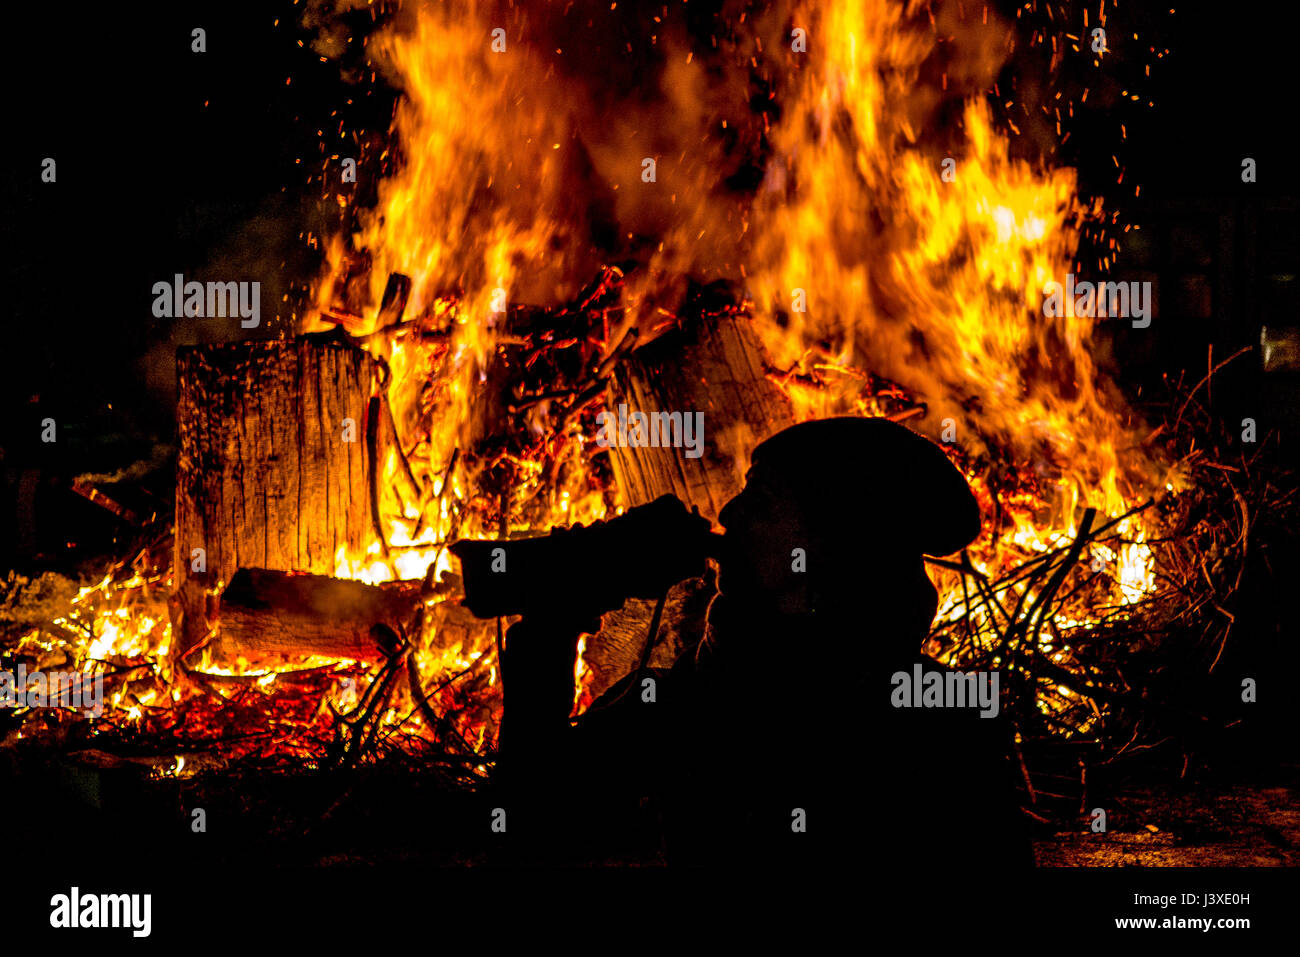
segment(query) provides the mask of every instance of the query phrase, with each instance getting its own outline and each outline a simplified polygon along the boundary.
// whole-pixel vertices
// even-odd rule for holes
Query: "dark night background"
[[[387,129],[392,100],[341,80],[336,63],[321,63],[300,23],[301,4],[199,2],[145,10],[140,5],[67,8],[32,3],[7,11],[2,210],[5,330],[0,388],[0,573],[68,562],[65,540],[76,537],[73,561],[111,553],[116,526],[107,512],[43,485],[34,528],[23,531],[20,477],[37,470],[43,483],[89,471],[108,472],[168,451],[174,428],[174,348],[208,334],[201,322],[153,318],[151,286],[179,272],[188,278],[261,279],[264,336],[291,331],[290,314],[320,261],[298,234],[328,227],[330,211],[307,176],[319,170],[320,130],[338,130],[330,112],[347,107],[348,128]],[[1111,15],[1171,56],[1130,58],[1115,36],[1117,66],[1136,76],[1151,61],[1152,77],[1135,87],[1155,108],[1091,96],[1061,161],[1079,167],[1082,192],[1100,191],[1142,234],[1129,233],[1114,276],[1155,278],[1160,306],[1150,330],[1115,333],[1110,360],[1132,394],[1186,368],[1193,382],[1205,373],[1208,344],[1217,360],[1259,340],[1259,327],[1300,325],[1295,278],[1300,267],[1292,101],[1300,10],[1287,5],[1174,6],[1128,2]],[[1261,373],[1257,354],[1241,358],[1215,380],[1215,397],[1226,421],[1255,417],[1262,433],[1281,432],[1281,454],[1292,458],[1300,432],[1300,373]],[[173,473],[163,458],[132,506],[165,503]],[[41,444],[39,422],[48,415],[58,422],[58,443]],[[1258,183],[1241,183],[1242,158],[1257,159]],[[192,54],[190,30],[207,30],[207,53]],[[41,160],[57,160],[57,184],[41,183]],[[1114,152],[1127,168],[1124,188],[1114,189]],[[707,18],[708,2],[692,2],[692,16]],[[620,9],[659,6],[619,2]]]

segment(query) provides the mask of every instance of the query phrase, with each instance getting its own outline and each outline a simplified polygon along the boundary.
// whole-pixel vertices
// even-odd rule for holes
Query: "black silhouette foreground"
[[[792,426],[757,446],[745,488],[718,515],[724,537],[670,495],[610,521],[521,542],[460,542],[452,550],[462,558],[468,607],[478,615],[522,614],[508,632],[503,658],[505,705],[496,801],[504,811],[511,859],[523,864],[600,860],[636,821],[661,843],[668,864],[775,865],[867,865],[884,870],[985,872],[1032,863],[1007,757],[1010,745],[1005,718],[981,717],[978,708],[895,708],[893,674],[945,670],[919,653],[938,605],[921,556],[950,554],[969,544],[980,531],[979,507],[960,473],[930,441],[884,419],[836,418]],[[600,615],[631,597],[657,597],[677,580],[706,573],[706,556],[717,558],[719,594],[710,607],[706,632],[670,669],[643,669],[613,686],[574,726],[570,721],[574,659],[579,634],[598,631]]]

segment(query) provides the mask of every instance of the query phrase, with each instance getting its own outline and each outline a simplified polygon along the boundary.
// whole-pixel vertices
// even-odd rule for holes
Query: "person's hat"
[[[756,472],[774,476],[792,489],[799,498],[798,507],[819,528],[896,544],[909,552],[940,557],[961,550],[978,536],[981,524],[978,504],[962,474],[933,442],[885,418],[838,417],[805,422],[789,427],[760,443],[753,452],[752,467]]]

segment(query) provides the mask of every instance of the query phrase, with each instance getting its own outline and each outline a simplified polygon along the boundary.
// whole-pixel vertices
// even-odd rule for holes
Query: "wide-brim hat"
[[[825,529],[890,542],[905,552],[936,556],[950,555],[969,545],[980,534],[980,508],[963,475],[935,443],[901,425],[883,418],[835,417],[796,424],[768,438],[755,448],[751,460],[753,469],[778,478],[799,496],[798,506],[811,521]]]

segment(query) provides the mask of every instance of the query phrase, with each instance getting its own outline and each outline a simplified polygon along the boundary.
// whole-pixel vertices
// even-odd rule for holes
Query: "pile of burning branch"
[[[1190,389],[1183,379],[1166,382],[1169,394],[1148,412],[1157,425],[1147,443],[1159,446],[1186,490],[1149,499],[1120,515],[1106,516],[1085,509],[1075,534],[992,577],[977,569],[966,552],[957,560],[930,560],[937,574],[949,583],[947,612],[936,623],[926,648],[933,654],[960,667],[999,668],[1013,708],[1018,757],[1031,804],[1044,797],[1065,799],[1051,810],[1064,815],[1087,813],[1087,771],[1165,746],[1185,771],[1197,737],[1188,729],[1210,730],[1229,721],[1203,692],[1221,661],[1241,612],[1241,591],[1254,541],[1261,533],[1292,527],[1298,516],[1294,475],[1276,463],[1268,442],[1245,443],[1213,413],[1205,398],[1215,371],[1252,351],[1245,348],[1212,369]],[[1116,557],[1135,545],[1151,549],[1151,576],[1142,589],[1117,587]],[[1064,744],[1066,774],[1051,752]],[[1133,536],[1133,528],[1158,529],[1157,534]]]

